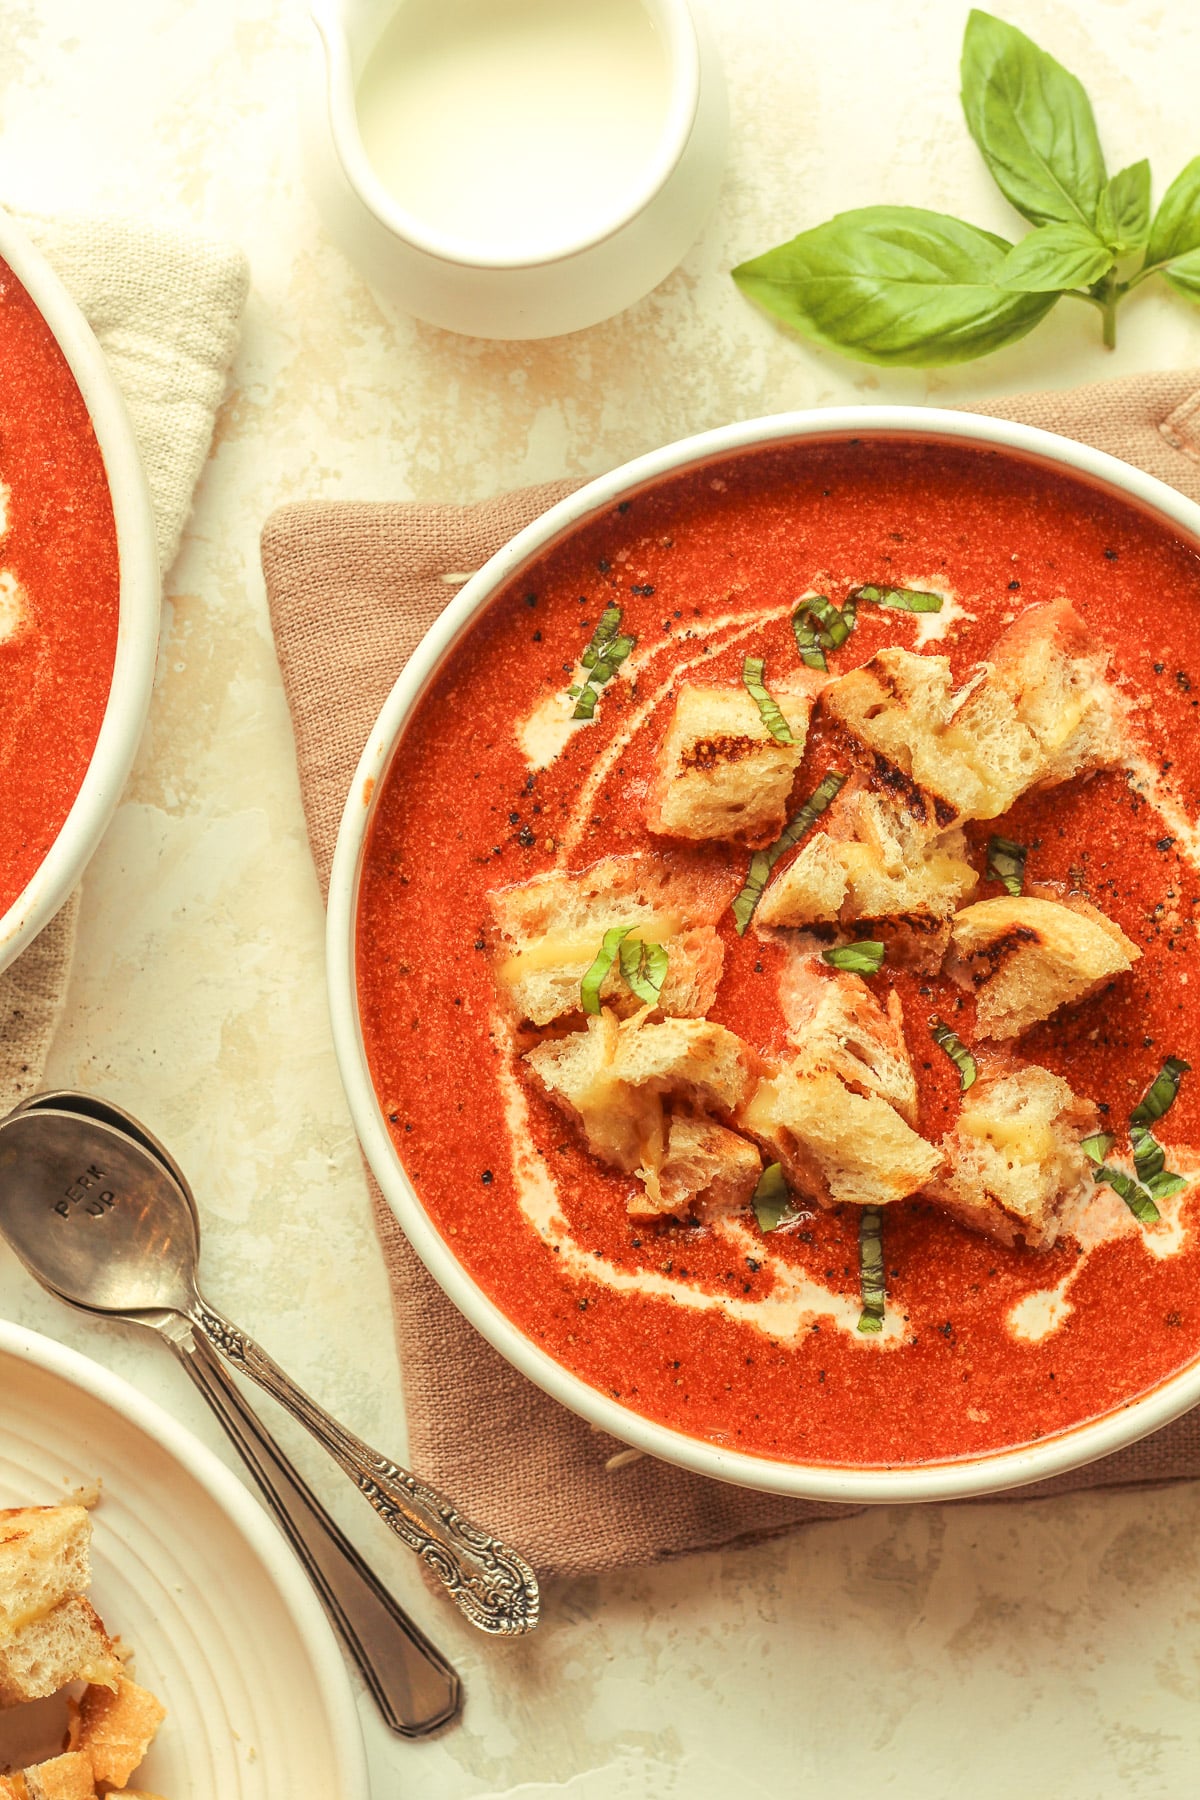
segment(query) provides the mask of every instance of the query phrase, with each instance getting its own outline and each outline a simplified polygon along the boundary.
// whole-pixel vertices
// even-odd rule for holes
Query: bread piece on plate
[[[836,1075],[855,1093],[877,1095],[894,1108],[908,1124],[916,1127],[918,1101],[916,1080],[904,1035],[902,1007],[897,993],[891,989],[883,1005],[861,977],[845,971],[825,971],[810,957],[796,957],[785,970],[779,986],[789,1042],[797,1049],[790,1065],[797,1074],[814,1074],[826,1069]]]
[[[1081,1191],[1091,1167],[1079,1146],[1082,1138],[1098,1128],[1098,1116],[1092,1103],[1075,1095],[1066,1081],[1030,1063],[983,1076],[967,1091],[956,1126],[941,1140],[947,1163],[945,1172],[927,1188],[928,1196],[965,1224],[1009,1246],[1022,1241],[1028,1249],[1048,1250],[1056,1240],[1064,1207]]]
[[[70,1751],[23,1771],[28,1800],[95,1800],[95,1779],[90,1761],[87,1756],[75,1751]]]
[[[813,701],[823,679],[805,672],[770,688],[790,729],[793,742],[780,744],[765,725],[756,702],[744,686],[717,688],[684,682],[679,688],[647,799],[646,820],[652,832],[689,840],[731,839],[760,846],[772,842],[784,827],[792,784],[802,759]]]
[[[78,1504],[0,1509],[0,1639],[51,1611],[64,1597],[87,1589],[91,1579],[89,1551],[92,1529],[89,1513]]]
[[[666,1215],[708,1223],[748,1208],[763,1168],[759,1149],[745,1138],[701,1114],[678,1113],[670,1118],[663,1159],[659,1165],[646,1164],[636,1171],[644,1184],[643,1193],[628,1200],[628,1211],[636,1216]]]
[[[495,892],[489,897],[499,937],[495,968],[498,985],[509,996],[515,1015],[541,1027],[581,1009],[581,981],[599,951],[605,931],[616,926],[632,926],[631,937],[664,945],[669,961],[658,1004],[664,1013],[701,1017],[712,1003],[722,971],[724,951],[714,926],[739,884],[738,876],[719,867],[704,868],[667,855],[631,854],[609,856],[580,872],[550,871],[524,884]],[[600,991],[605,1004],[628,1016],[642,1005],[623,978],[616,960]]]
[[[121,1672],[121,1663],[99,1617],[86,1599],[77,1595],[65,1599],[44,1616],[34,1620],[0,1642],[0,1706],[45,1697],[78,1679],[116,1689]]]
[[[115,1692],[101,1686],[88,1686],[80,1702],[79,1729],[76,1746],[90,1761],[95,1780],[111,1783],[121,1789],[143,1760],[165,1715],[165,1709],[153,1694],[125,1676],[120,1676]]]
[[[781,1163],[789,1185],[826,1208],[843,1202],[862,1206],[887,1204],[919,1191],[942,1165],[942,1154],[918,1135],[878,1093],[855,1093],[835,1074],[828,1071],[804,1075],[786,1066],[759,1083],[738,1124]]]
[[[952,923],[955,979],[975,992],[977,1001],[977,1029],[980,1035],[996,1039],[1013,1038],[1070,1002],[1079,1002],[1131,967],[1142,952],[1111,919],[1083,900],[1065,903],[1023,895],[999,897],[975,903],[957,914]]]

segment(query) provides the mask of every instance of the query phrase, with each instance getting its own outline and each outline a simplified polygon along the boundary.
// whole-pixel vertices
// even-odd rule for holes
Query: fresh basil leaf
[[[1011,896],[1016,897],[1022,895],[1027,851],[1024,846],[1002,836],[993,836],[988,841],[986,857],[986,873],[988,877],[1000,881]]]
[[[1127,255],[1146,246],[1150,228],[1151,178],[1149,162],[1145,158],[1114,175],[1101,191],[1096,214],[1096,234],[1119,256]]]
[[[1152,1196],[1157,1199],[1165,1198],[1189,1186],[1188,1179],[1170,1171],[1164,1170],[1158,1174],[1150,1178],[1145,1185]]]
[[[973,9],[967,22],[962,55],[962,102],[968,126],[998,186],[1016,210],[1036,226],[1058,223],[1094,225],[1106,171],[1091,104],[1081,83],[1022,32],[985,12]]]
[[[1133,1124],[1129,1130],[1136,1177],[1141,1184],[1146,1185],[1163,1172],[1165,1165],[1165,1152],[1146,1125]]]
[[[846,779],[844,774],[833,770],[825,778],[771,846],[754,852],[744,885],[731,905],[738,935],[744,935],[775,864],[782,855],[803,837],[834,798]]]
[[[791,730],[778,704],[764,685],[765,664],[763,659],[746,655],[743,666],[743,684],[756,703],[762,721],[773,738],[781,744],[792,745],[794,741]]]
[[[821,345],[863,361],[886,365],[933,366],[967,362],[1015,341],[1031,330],[1055,304],[1056,295],[1015,293],[999,285],[998,272],[1011,246],[1006,240],[949,216],[917,208],[878,206],[845,213],[732,270],[739,288],[777,317]]]
[[[959,1070],[961,1091],[965,1092],[977,1080],[978,1066],[975,1058],[949,1026],[935,1016],[930,1019],[930,1030],[935,1042],[951,1059]]]
[[[658,1003],[668,966],[668,954],[663,945],[626,937],[619,945],[619,957],[622,976],[635,995],[647,1005],[654,1005]]]
[[[621,610],[615,603],[604,608],[590,641],[581,654],[580,663],[589,672],[584,683],[567,689],[568,696],[577,699],[571,716],[573,720],[593,720],[598,689],[607,683],[634,646],[636,638],[620,634]]]
[[[861,940],[853,943],[834,947],[823,952],[822,959],[826,964],[836,969],[861,975],[868,976],[878,973],[885,959],[886,952],[884,943],[874,940]]]
[[[921,613],[935,613],[941,611],[943,606],[943,597],[936,593],[905,588],[870,584],[852,589],[846,604],[868,603],[887,609]]]
[[[881,1331],[885,1314],[886,1294],[883,1249],[883,1221],[881,1209],[871,1206],[862,1208],[859,1229],[860,1283],[862,1309],[856,1329],[861,1333],[873,1334]]]
[[[1080,1140],[1080,1149],[1093,1164],[1101,1165],[1115,1142],[1113,1134],[1101,1132]]]
[[[1006,256],[998,275],[1002,286],[1020,292],[1060,292],[1090,285],[1099,280],[1113,267],[1115,255],[1090,229],[1078,224],[1051,224],[1039,228],[1021,239]]]
[[[1200,248],[1185,256],[1174,260],[1161,271],[1169,285],[1184,298],[1194,302],[1200,302]]]
[[[1096,1184],[1104,1183],[1112,1187],[1142,1223],[1155,1223],[1161,1216],[1152,1198],[1134,1179],[1118,1169],[1104,1165],[1094,1170],[1093,1179]]]
[[[765,1168],[757,1184],[751,1201],[760,1229],[765,1233],[775,1230],[798,1215],[785,1181],[780,1162],[775,1162]]]
[[[824,651],[839,647],[848,637],[856,622],[856,613],[852,595],[839,611],[825,595],[816,594],[806,596],[799,601],[791,619],[799,655],[806,666],[826,672],[828,667]]]
[[[633,926],[611,928],[604,933],[601,948],[593,962],[583,976],[581,983],[581,1006],[586,1013],[597,1015],[601,1012],[600,990],[625,939]]]
[[[1166,191],[1155,214],[1147,247],[1146,267],[1161,265],[1186,256],[1200,248],[1200,155],[1189,162]]]
[[[1146,1093],[1130,1115],[1130,1129],[1148,1126],[1163,1117],[1173,1104],[1183,1075],[1190,1071],[1190,1065],[1180,1058],[1168,1057]]]

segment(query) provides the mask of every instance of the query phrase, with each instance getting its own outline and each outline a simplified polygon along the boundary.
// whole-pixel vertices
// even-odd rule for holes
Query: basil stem
[[[619,957],[622,976],[636,996],[648,1005],[657,1005],[668,967],[668,953],[662,945],[634,939],[625,939],[619,945]]]
[[[1130,1115],[1130,1127],[1147,1126],[1164,1116],[1176,1099],[1182,1075],[1190,1071],[1190,1064],[1176,1057],[1168,1057],[1146,1093]]]
[[[822,952],[822,960],[832,968],[865,976],[877,974],[885,959],[885,944],[876,940],[860,940],[853,943],[835,947]]]
[[[881,1332],[885,1315],[886,1293],[883,1248],[883,1221],[880,1207],[867,1206],[861,1210],[859,1229],[860,1284],[862,1307],[856,1330],[864,1334],[875,1334]]]
[[[792,745],[794,741],[792,732],[778,704],[764,685],[765,664],[763,659],[745,656],[743,667],[743,682],[747,690],[756,703],[764,725],[776,741],[785,745]]]
[[[744,935],[775,864],[782,855],[802,838],[828,806],[845,782],[846,776],[835,770],[827,775],[771,847],[753,852],[745,883],[731,905],[738,935]]]
[[[581,987],[581,1006],[586,1013],[597,1015],[601,1012],[600,990],[625,939],[633,927],[612,927],[604,933],[600,951],[582,978]]]
[[[584,682],[567,689],[569,697],[575,698],[577,703],[571,716],[573,720],[593,720],[599,688],[604,686],[629,654],[637,640],[633,636],[620,634],[621,608],[613,603],[605,607],[589,643],[579,660],[588,673]]]
[[[965,1091],[971,1087],[977,1078],[978,1068],[976,1060],[950,1027],[935,1016],[930,1018],[930,1030],[934,1040],[956,1065],[960,1074],[961,1091]]]
[[[849,636],[856,622],[856,608],[852,597],[848,598],[842,609],[837,609],[825,595],[808,595],[799,601],[792,618],[793,631],[800,656],[806,666],[823,671],[829,669],[824,651],[839,647]]]
[[[1123,1199],[1131,1211],[1142,1223],[1155,1223],[1161,1216],[1151,1196],[1132,1178],[1123,1172],[1103,1164],[1095,1170],[1093,1176],[1094,1183],[1106,1183]]]
[[[933,613],[941,611],[943,606],[943,597],[932,592],[872,584],[852,589],[850,597],[856,604],[860,602],[889,609],[920,613]]]
[[[1011,896],[1018,897],[1022,894],[1027,853],[1026,848],[1012,840],[1001,836],[993,836],[988,840],[987,850],[986,873],[989,878],[1000,881]]]
[[[797,1215],[779,1162],[774,1162],[764,1169],[757,1184],[751,1201],[760,1229],[766,1233],[774,1230]]]

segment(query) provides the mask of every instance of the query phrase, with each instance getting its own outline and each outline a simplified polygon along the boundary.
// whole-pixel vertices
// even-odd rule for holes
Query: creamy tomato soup
[[[14,903],[36,871],[67,817],[95,749],[111,684],[118,628],[118,563],[115,525],[102,459],[85,405],[66,361],[32,300],[4,263],[0,262],[0,915]]]
[[[377,808],[359,901],[358,990],[368,1058],[396,1146],[424,1208],[473,1279],[534,1342],[600,1391],[669,1426],[747,1452],[814,1463],[889,1464],[975,1455],[1057,1432],[1134,1399],[1200,1351],[1200,1248],[1192,1176],[1200,1173],[1200,1075],[1184,1075],[1176,1102],[1155,1127],[1170,1168],[1188,1178],[1146,1226],[1103,1185],[1046,1252],[1006,1246],[970,1230],[919,1196],[883,1208],[887,1330],[859,1332],[859,1211],[806,1206],[789,1225],[764,1233],[751,1212],[705,1226],[629,1216],[631,1178],[602,1164],[520,1061],[530,1038],[508,1014],[497,982],[491,894],[556,866],[577,871],[614,852],[665,847],[645,826],[646,793],[679,678],[736,686],[751,649],[776,679],[798,666],[791,611],[810,589],[840,598],[856,583],[900,584],[940,594],[942,610],[921,616],[861,606],[855,631],[828,659],[841,675],[889,644],[947,656],[963,681],[1004,628],[1029,608],[1069,596],[1132,703],[1130,765],[1024,795],[1000,820],[967,828],[981,899],[1004,892],[983,873],[990,832],[1021,842],[1037,880],[1100,906],[1143,953],[1128,973],[1024,1034],[1018,1051],[1096,1103],[1128,1162],[1127,1117],[1169,1056],[1200,1064],[1195,1002],[1200,796],[1200,557],[1154,521],[1081,483],[1003,453],[868,440],[758,451],[667,480],[571,534],[493,600],[427,691],[400,744]],[[919,1132],[937,1145],[963,1107],[958,1069],[930,1038],[930,1015],[947,1016],[987,1069],[969,992],[889,961],[870,982],[875,994],[897,993],[919,1089]],[[787,933],[738,935],[728,911],[719,923],[725,967],[710,1014],[770,1059],[785,1051],[779,985]],[[605,606],[615,602],[635,646],[603,690],[592,723],[566,724],[562,699]],[[792,813],[830,767],[838,746],[818,710],[792,794]],[[709,856],[743,874],[750,851],[731,843],[708,846]]]

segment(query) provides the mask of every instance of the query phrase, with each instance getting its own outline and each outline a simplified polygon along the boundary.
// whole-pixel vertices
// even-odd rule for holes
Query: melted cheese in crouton
[[[980,1035],[1000,1039],[1012,1038],[1069,1003],[1080,1001],[1132,966],[1142,953],[1115,923],[1094,907],[1077,899],[1066,904],[1024,894],[987,900],[965,908],[951,923],[955,959],[950,971],[963,985],[973,989],[977,998],[977,1028]]]
[[[782,684],[773,692],[793,737],[790,744],[778,742],[769,731],[752,696],[743,688],[713,688],[685,682],[678,690],[672,716],[658,756],[655,776],[647,802],[646,821],[653,832],[690,840],[730,839],[757,844],[770,843],[784,827],[793,780],[802,759],[817,682],[805,673],[789,687]]]
[[[874,1093],[896,1109],[912,1127],[917,1123],[917,1085],[904,1034],[901,1003],[894,989],[888,993],[886,1007],[880,1003],[862,978],[844,971],[824,971],[810,958],[794,958],[781,977],[780,995],[789,1041],[797,1050],[791,1066],[800,1075],[826,1070],[835,1074],[855,1093]]]
[[[830,1070],[803,1074],[787,1066],[759,1084],[738,1123],[781,1163],[789,1184],[825,1208],[844,1202],[866,1207],[887,1204],[919,1191],[942,1164],[941,1154],[915,1132],[877,1092],[857,1093]]]

